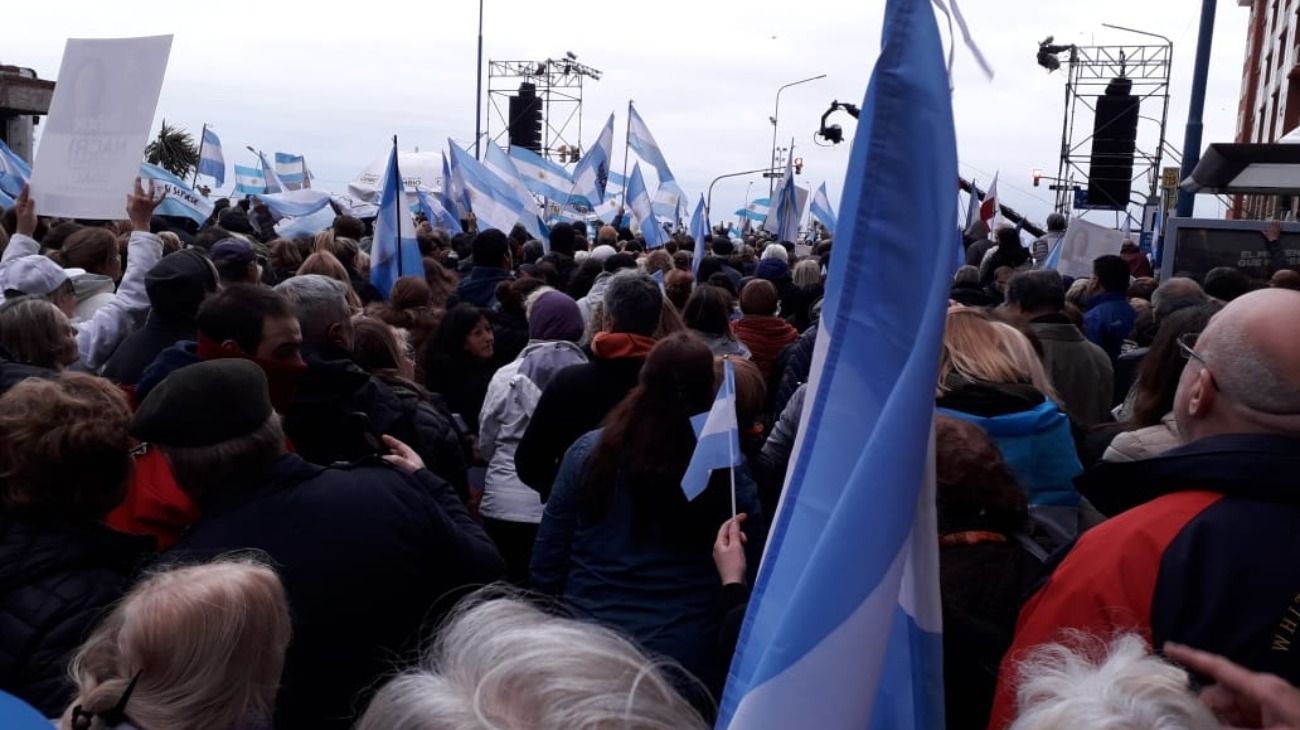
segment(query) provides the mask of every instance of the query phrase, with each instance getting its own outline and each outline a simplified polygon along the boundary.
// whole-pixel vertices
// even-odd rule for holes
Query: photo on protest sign
[[[1091,223],[1077,217],[1070,222],[1062,241],[1060,263],[1057,269],[1062,275],[1080,278],[1092,276],[1094,259],[1108,254],[1119,255],[1123,240],[1123,235],[1121,231]]]
[[[36,156],[31,182],[32,194],[40,213],[46,215],[98,219],[122,218],[125,197],[131,190],[151,128],[171,48],[172,35],[113,39],[69,39],[66,44],[49,116]]]

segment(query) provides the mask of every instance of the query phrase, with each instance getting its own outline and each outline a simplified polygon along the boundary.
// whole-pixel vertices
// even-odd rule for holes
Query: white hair
[[[789,253],[785,247],[778,243],[773,243],[766,246],[762,254],[761,259],[776,258],[788,263],[789,261]]]
[[[1221,326],[1214,329],[1211,336],[1201,336],[1203,356],[1210,365],[1211,371],[1221,389],[1248,409],[1257,413],[1283,416],[1300,414],[1300,390],[1297,386],[1298,380],[1248,335],[1243,326]]]
[[[355,730],[489,730],[527,728],[539,730],[618,728],[625,730],[705,730],[707,726],[693,708],[678,694],[655,662],[646,657],[632,642],[611,629],[546,614],[523,600],[512,598],[471,599],[460,607],[443,629],[421,668],[402,674],[379,690]]]
[[[321,274],[307,274],[291,277],[274,288],[291,303],[301,328],[304,344],[318,344],[323,341],[330,326],[350,320],[351,314],[347,299],[348,288],[341,282]]]
[[[57,726],[65,730],[72,727],[76,708],[93,715],[90,727],[101,730],[105,727],[104,715],[117,705],[137,676],[137,684],[126,702],[124,714],[141,727],[177,730],[269,730],[286,648],[290,642],[291,620],[286,592],[276,573],[252,554],[227,556],[208,563],[164,569],[140,581],[93,632],[74,657],[69,671],[77,694]]]
[[[1145,641],[1134,633],[1118,635],[1108,644],[1099,639],[1076,632],[1070,634],[1069,644],[1050,644],[1037,648],[1018,666],[1019,686],[1017,693],[1018,718],[1009,730],[1073,730],[1077,728],[1107,728],[1111,730],[1211,730],[1221,727],[1211,713],[1190,690],[1188,674],[1183,670],[1151,654]]]

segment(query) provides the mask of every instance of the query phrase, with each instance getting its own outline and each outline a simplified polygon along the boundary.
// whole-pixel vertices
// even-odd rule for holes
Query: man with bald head
[[[1117,631],[1136,631],[1158,650],[1166,640],[1206,648],[1254,670],[1277,674],[1293,684],[1300,683],[1300,338],[1296,337],[1300,292],[1275,287],[1240,296],[1216,315],[1200,336],[1187,336],[1178,344],[1187,361],[1178,384],[1173,408],[1184,445],[1151,460],[1103,465],[1075,482],[1084,495],[1101,490],[1130,497],[1132,507],[1083,535],[1040,590],[1023,607],[1012,647],[1003,660],[991,728],[1002,728],[1015,717],[1016,663],[1035,647],[1062,638],[1062,630],[1079,630],[1106,638]]]

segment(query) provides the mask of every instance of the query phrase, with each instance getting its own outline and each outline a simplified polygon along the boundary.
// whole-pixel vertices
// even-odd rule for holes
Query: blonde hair
[[[317,250],[305,259],[296,272],[296,277],[311,274],[321,275],[341,282],[345,285],[347,302],[353,314],[359,314],[362,309],[360,299],[352,287],[351,280],[346,269],[337,257],[328,251]]]
[[[122,712],[140,728],[167,728],[171,730],[250,730],[270,727],[285,653],[290,637],[290,614],[285,590],[274,570],[250,558],[225,558],[206,564],[175,568],[154,574],[139,583],[92,634],[73,659],[70,670],[77,692],[58,727],[70,730],[75,710],[97,715],[90,727],[105,728],[102,714],[116,707],[134,678],[139,677]]]
[[[999,384],[1029,382],[1028,374],[1021,370],[1000,344],[1001,337],[992,320],[984,313],[977,309],[955,306],[948,309],[940,362],[938,388],[939,396],[952,389],[951,379],[959,377],[967,381],[980,381]]]
[[[61,371],[67,364],[76,360],[78,356],[75,340],[68,336],[73,327],[61,309],[44,297],[25,296],[12,298],[0,304],[0,347],[4,348],[19,362]]]
[[[1115,728],[1151,730],[1207,730],[1220,727],[1212,714],[1190,690],[1187,672],[1151,654],[1145,640],[1134,634],[1121,634],[1109,642],[1076,631],[1068,633],[1066,643],[1047,644],[1036,649],[1016,667],[1019,681],[1017,696],[1019,716],[1009,730],[1071,730],[1075,728]]]
[[[810,259],[804,259],[795,264],[792,271],[792,277],[795,284],[800,287],[807,289],[821,282],[821,264],[816,260]]]
[[[540,730],[619,728],[626,730],[704,730],[708,727],[668,680],[661,666],[618,632],[590,623],[550,616],[521,598],[467,599],[444,627],[421,667],[396,677],[379,690],[355,730],[488,730],[525,727]]]
[[[1041,359],[1027,335],[1008,323],[994,321],[993,324],[999,335],[999,344],[1007,354],[1016,364],[1020,371],[1028,375],[1029,380],[1037,390],[1053,401],[1060,401]]]

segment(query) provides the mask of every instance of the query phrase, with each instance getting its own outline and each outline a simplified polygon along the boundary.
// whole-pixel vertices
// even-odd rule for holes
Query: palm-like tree
[[[184,180],[195,169],[199,161],[199,152],[191,134],[179,127],[170,125],[164,119],[158,136],[145,147],[146,162],[158,165]]]

